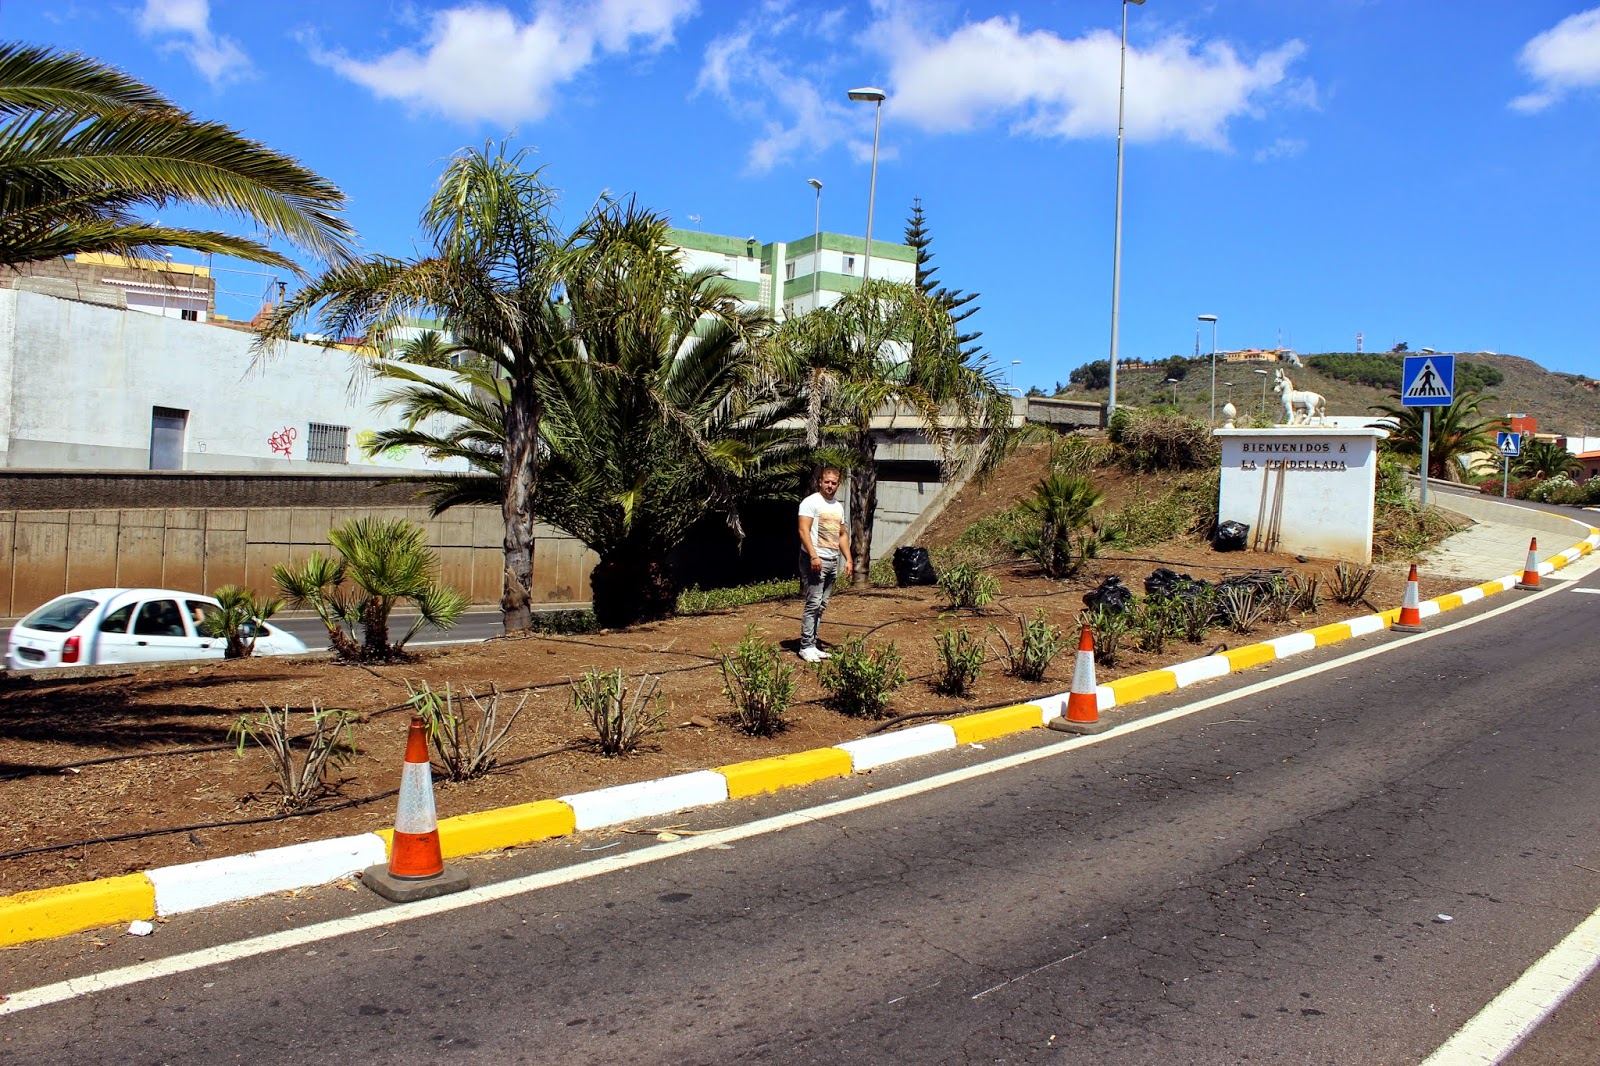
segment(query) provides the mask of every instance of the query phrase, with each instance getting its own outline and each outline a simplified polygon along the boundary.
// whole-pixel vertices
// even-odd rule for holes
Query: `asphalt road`
[[[1389,634],[1327,651],[1278,685],[1263,671],[1190,691],[1169,706],[1198,710],[1086,745],[1039,733],[918,767],[919,774],[1008,754],[1041,758],[869,806],[906,775],[879,774],[671,820],[711,828],[838,798],[772,833],[745,828],[675,844],[597,835],[471,866],[478,881],[590,859],[592,869],[499,886],[494,898],[406,921],[361,895],[325,890],[313,901],[274,901],[177,919],[146,942],[112,941],[98,959],[79,942],[0,957],[0,988],[23,988],[209,942],[208,964],[13,1014],[0,1021],[0,1063],[185,1062],[801,1063],[1386,1064],[1422,1062],[1600,904],[1600,780],[1592,646],[1600,599],[1560,583],[1525,606],[1360,659],[1362,650],[1398,643]],[[1592,992],[1586,987],[1518,1052],[1515,1063],[1593,1062]],[[267,933],[314,918],[340,922],[286,949],[234,958],[223,934]]]

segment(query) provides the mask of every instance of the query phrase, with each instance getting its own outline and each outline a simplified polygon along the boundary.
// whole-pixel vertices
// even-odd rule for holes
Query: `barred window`
[[[347,462],[348,427],[316,423],[312,422],[308,426],[307,461],[342,464]]]

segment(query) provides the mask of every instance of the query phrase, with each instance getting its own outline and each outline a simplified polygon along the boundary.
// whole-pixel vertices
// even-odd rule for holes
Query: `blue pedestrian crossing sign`
[[[1521,432],[1499,431],[1497,435],[1497,443],[1498,449],[1505,457],[1518,457],[1520,453],[1521,439]]]
[[[1404,357],[1401,396],[1403,406],[1445,406],[1453,401],[1454,355],[1429,354]]]

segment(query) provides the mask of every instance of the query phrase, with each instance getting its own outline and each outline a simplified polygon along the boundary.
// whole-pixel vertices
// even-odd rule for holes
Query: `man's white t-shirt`
[[[812,518],[811,531],[812,545],[820,559],[835,559],[839,557],[840,539],[844,524],[844,512],[842,504],[838,500],[830,501],[819,492],[815,492],[805,498],[799,505],[799,516]]]

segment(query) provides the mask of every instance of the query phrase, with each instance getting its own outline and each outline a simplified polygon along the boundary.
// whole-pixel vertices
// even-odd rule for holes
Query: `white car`
[[[5,664],[12,671],[58,667],[224,657],[226,640],[202,633],[201,622],[222,609],[213,597],[169,590],[108,588],[88,590],[57,597],[30,613],[11,629]],[[297,654],[308,650],[299,637],[259,620],[256,655]]]

